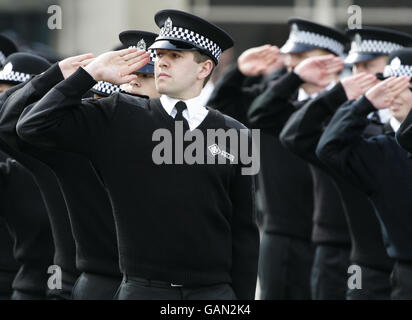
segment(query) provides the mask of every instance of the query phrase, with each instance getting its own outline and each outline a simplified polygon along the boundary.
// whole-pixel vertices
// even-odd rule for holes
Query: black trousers
[[[78,279],[75,284],[73,288],[72,297],[73,300],[113,300],[118,289],[123,279],[120,277],[105,276],[91,273],[87,273],[83,272]]]
[[[312,296],[312,300],[345,300],[348,287],[347,283],[348,279],[348,268],[351,264],[349,259],[350,249],[345,247],[325,245],[321,244],[316,247],[315,257],[312,270],[311,284]]]
[[[310,280],[314,251],[311,242],[288,236],[267,233],[263,233],[260,246],[259,267],[259,281],[261,290],[260,299],[265,300],[308,300],[311,298],[310,289]]]
[[[12,285],[15,275],[16,277],[16,272],[12,272],[2,271],[0,273],[0,300],[9,300],[11,296],[12,292]]]
[[[177,287],[162,281],[152,281],[144,279],[132,277],[125,275],[117,293],[115,297],[119,300],[235,300],[236,298],[235,294],[232,288],[229,284],[219,284],[210,286],[196,287]]]
[[[62,284],[61,289],[52,289],[48,291],[47,298],[50,300],[71,300],[73,287],[77,280],[79,276],[66,272],[62,270]]]
[[[390,279],[391,271],[384,271],[360,265],[359,265],[361,272],[361,279],[362,289],[349,289],[348,287],[346,298],[348,300],[389,300],[391,295],[391,288]]]
[[[391,299],[394,300],[412,300],[412,263],[407,263],[396,261],[391,275],[391,284],[392,288]]]
[[[46,295],[44,294],[38,294],[25,292],[18,290],[13,290],[13,292],[11,296],[11,300],[44,300],[46,299]]]

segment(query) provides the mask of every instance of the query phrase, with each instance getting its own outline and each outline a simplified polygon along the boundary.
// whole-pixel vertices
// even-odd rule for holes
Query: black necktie
[[[183,125],[184,131],[188,130],[189,128],[188,122],[187,121],[183,116],[183,111],[188,108],[187,107],[186,104],[182,101],[180,101],[176,103],[175,107],[177,111],[177,113],[174,119],[176,120],[174,121],[183,121]]]

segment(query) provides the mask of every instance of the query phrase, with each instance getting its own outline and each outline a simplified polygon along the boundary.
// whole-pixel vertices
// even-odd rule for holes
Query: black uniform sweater
[[[152,154],[159,143],[153,135],[157,129],[167,129],[174,134],[174,119],[167,114],[158,99],[147,100],[119,94],[104,99],[81,102],[81,96],[97,82],[81,68],[73,75],[56,86],[40,101],[32,107],[26,108],[17,125],[17,132],[23,138],[35,144],[79,153],[88,157],[101,175],[110,193],[118,232],[120,261],[123,272],[130,275],[188,285],[204,285],[225,282],[231,282],[238,299],[253,299],[256,285],[259,236],[255,220],[253,200],[253,180],[251,176],[242,174],[243,166],[227,160],[224,165],[214,164],[172,165],[155,163]],[[239,136],[248,139],[247,129],[236,121],[211,109],[207,116],[197,129],[205,133],[207,129],[234,129],[239,132]],[[203,159],[221,157],[221,153],[213,156],[206,143],[203,149]],[[164,147],[168,148],[172,145],[166,139]],[[175,141],[172,135],[171,142]]]
[[[412,159],[408,156],[408,152],[403,149],[396,143],[394,135],[380,135],[370,138],[363,137],[363,132],[369,123],[367,115],[376,110],[365,96],[356,101],[349,101],[337,111],[320,139],[317,149],[317,155],[325,164],[338,173],[366,194],[373,203],[383,228],[383,235],[387,240],[387,253],[391,258],[412,262],[412,226],[410,213],[412,204],[410,196],[412,192]]]
[[[5,221],[14,241],[14,256],[20,265],[19,270],[13,282],[12,288],[29,294],[33,294],[46,298],[48,272],[48,267],[53,264],[54,246],[48,216],[40,193],[30,173],[14,160],[10,159],[0,163],[0,210],[1,216]]]
[[[119,260],[116,232],[112,210],[108,195],[89,160],[82,156],[71,153],[47,150],[42,157],[56,175],[67,205],[73,235],[76,245],[76,266],[79,271],[120,277]],[[59,67],[56,63],[43,74],[36,77],[15,93],[12,98],[6,101],[0,113],[0,133],[18,139],[15,129],[19,116],[27,105],[42,98],[53,86],[64,79]],[[33,146],[25,146],[27,150],[34,150]]]
[[[329,175],[333,180],[338,190],[343,203],[344,210],[348,223],[352,244],[351,261],[366,266],[386,270],[392,270],[392,263],[385,250],[380,225],[372,205],[367,197],[323,164],[317,157],[315,151],[320,138],[325,128],[333,115],[340,105],[347,101],[346,94],[342,85],[339,83],[329,91],[323,93],[309,102],[298,111],[291,117],[281,133],[281,141],[290,149]],[[371,121],[363,134],[365,136],[381,134],[383,131],[383,124],[377,125]]]

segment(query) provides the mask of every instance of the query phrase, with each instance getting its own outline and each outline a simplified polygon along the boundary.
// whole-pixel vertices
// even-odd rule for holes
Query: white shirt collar
[[[397,132],[400,127],[401,123],[396,119],[397,118],[391,117],[390,121],[389,121],[391,126],[395,133],[396,132]]]
[[[183,112],[183,116],[188,122],[190,130],[194,130],[206,117],[209,111],[205,108],[205,104],[204,97],[200,95],[194,98],[187,100],[180,100],[172,98],[166,95],[161,95],[160,100],[162,105],[165,110],[170,116],[174,118],[177,112],[175,106],[178,101],[182,101],[186,103],[187,108]]]
[[[334,87],[336,83],[335,81],[332,81],[326,88],[318,92],[308,95],[304,89],[303,88],[299,88],[297,101],[303,101],[309,99],[313,99],[317,97],[320,93],[324,91],[328,91]]]

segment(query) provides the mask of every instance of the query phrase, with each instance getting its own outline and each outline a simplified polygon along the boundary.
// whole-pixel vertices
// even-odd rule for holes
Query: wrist
[[[94,80],[98,82],[98,81],[102,81],[101,73],[98,66],[96,64],[92,63],[90,63],[90,64],[83,68]]]

